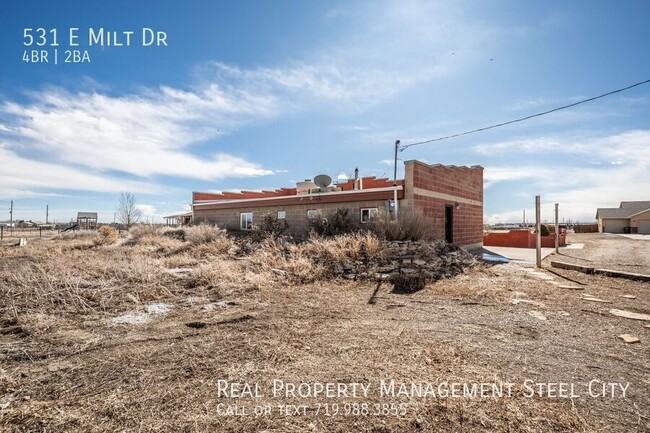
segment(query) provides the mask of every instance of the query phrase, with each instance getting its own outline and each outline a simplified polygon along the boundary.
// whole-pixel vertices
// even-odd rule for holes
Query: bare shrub
[[[186,232],[184,228],[165,227],[160,230],[161,235],[163,236],[182,241],[186,241]]]
[[[258,269],[252,269],[252,262],[217,259],[196,268],[189,277],[189,283],[191,286],[198,287],[205,289],[217,289],[224,294],[240,291],[244,291],[252,289],[256,290],[269,285],[273,278],[266,272],[262,272]]]
[[[143,225],[134,226],[130,231],[131,241],[126,245],[133,246],[137,251],[135,252],[145,253],[149,251],[165,254],[180,252],[184,249],[184,242],[172,237],[168,237],[164,235],[166,229],[164,227],[152,225]]]
[[[237,248],[236,244],[228,235],[226,231],[215,226],[204,223],[185,229],[185,238],[191,247],[191,252],[195,257],[216,256],[234,252]]]
[[[110,226],[105,225],[100,227],[97,231],[97,235],[94,240],[95,245],[110,245],[115,243],[118,238],[118,234],[116,229]]]
[[[264,271],[268,271],[273,272],[280,276],[285,275],[294,282],[303,283],[313,282],[321,279],[327,276],[327,269],[323,266],[314,262],[314,257],[309,250],[304,248],[304,245],[299,245],[287,243],[280,239],[268,238],[250,255],[250,262],[258,266]]]
[[[340,235],[352,232],[358,230],[358,226],[354,220],[350,217],[348,208],[340,208],[335,211],[325,216],[310,221],[310,232],[315,235],[328,237]]]
[[[294,282],[301,283],[307,283],[317,281],[332,276],[336,266],[350,260],[370,259],[382,256],[386,253],[379,239],[371,233],[363,232],[358,232],[329,238],[321,237],[313,237],[307,242],[295,244],[279,239],[267,238],[250,256],[251,262],[257,264],[261,269],[275,272],[282,271]]]
[[[398,217],[397,221],[392,218],[392,215],[386,212],[381,212],[372,222],[368,224],[368,228],[381,239],[385,239],[390,241],[421,240],[434,240],[434,236],[430,220],[420,213],[409,210],[403,210],[398,213]]]
[[[90,239],[96,237],[96,231],[92,230],[78,230],[74,231],[70,231],[64,232],[59,233],[56,239],[66,240],[81,239]]]
[[[218,228],[217,226],[204,223],[199,224],[185,229],[185,238],[190,244],[195,245],[204,244],[219,240],[227,236],[226,231]]]
[[[380,241],[374,234],[366,232],[356,232],[349,234],[341,235],[330,238],[314,237],[307,242],[299,246],[305,253],[338,262],[350,259],[354,260],[362,258],[371,258],[380,256],[385,252]]]
[[[254,227],[254,231],[257,238],[273,237],[277,237],[283,235],[287,231],[289,227],[287,221],[284,219],[279,219],[272,214],[268,214],[263,217],[262,221],[259,225]]]
[[[130,228],[129,233],[133,239],[137,240],[146,236],[152,236],[152,235],[156,236],[160,235],[160,231],[161,231],[160,227],[154,225],[148,224],[139,224],[141,225],[136,225]]]

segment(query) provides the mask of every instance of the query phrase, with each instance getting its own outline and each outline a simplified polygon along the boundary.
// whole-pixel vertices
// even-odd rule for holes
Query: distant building
[[[192,217],[192,211],[187,212],[165,216],[163,218],[168,226],[174,226],[181,225],[181,226],[190,224]]]
[[[294,235],[301,236],[307,232],[311,219],[325,216],[342,207],[362,225],[368,223],[381,211],[391,212],[394,206],[393,199],[397,192],[398,212],[413,211],[426,217],[436,237],[469,248],[482,246],[483,236],[483,168],[479,166],[466,167],[448,166],[439,164],[431,165],[412,160],[405,162],[405,178],[394,181],[384,178],[358,177],[330,186],[320,186],[308,179],[292,188],[283,188],[278,190],[255,192],[251,191],[215,193],[194,192],[192,201],[193,221],[198,222],[205,221],[230,230],[250,230],[268,214],[287,221],[290,230]]]
[[[618,208],[597,208],[596,218],[598,222],[598,230],[602,233],[629,233],[650,234],[650,201],[625,201],[620,203]]]
[[[97,228],[97,222],[98,218],[96,212],[78,212],[77,219],[77,229],[87,229],[92,230]]]

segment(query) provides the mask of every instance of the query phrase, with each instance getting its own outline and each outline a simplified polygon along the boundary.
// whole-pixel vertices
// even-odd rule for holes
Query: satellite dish
[[[331,184],[332,180],[330,176],[323,174],[319,175],[314,178],[314,183],[321,188],[326,188]]]

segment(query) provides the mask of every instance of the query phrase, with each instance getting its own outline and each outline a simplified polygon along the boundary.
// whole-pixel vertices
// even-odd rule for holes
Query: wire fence
[[[3,240],[26,238],[52,238],[58,234],[58,230],[53,227],[28,227],[24,228],[5,226],[0,226],[0,241]]]

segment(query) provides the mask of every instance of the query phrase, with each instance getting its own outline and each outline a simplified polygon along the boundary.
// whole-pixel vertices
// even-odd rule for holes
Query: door
[[[453,206],[449,205],[445,205],[445,241],[448,243],[453,243]]]
[[[643,221],[639,221],[638,233],[643,234],[650,234],[650,220],[641,220]]]
[[[603,222],[603,232],[608,233],[624,233],[624,228],[629,226],[630,224],[628,219],[604,219]]]

